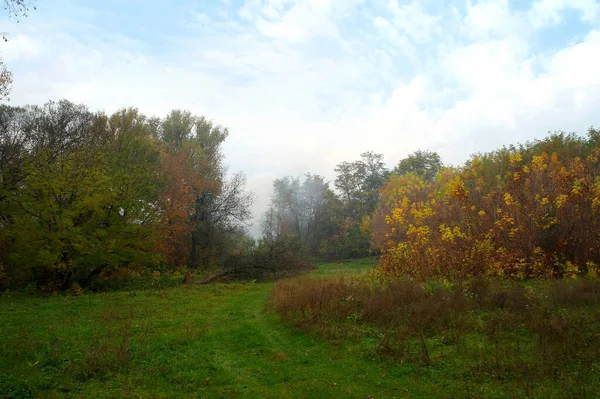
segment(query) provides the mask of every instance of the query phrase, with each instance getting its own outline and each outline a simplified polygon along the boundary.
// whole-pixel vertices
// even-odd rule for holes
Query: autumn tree
[[[223,163],[222,144],[228,135],[228,130],[211,122],[204,117],[195,116],[186,111],[174,110],[158,126],[158,136],[164,142],[163,161],[163,173],[167,180],[166,190],[162,194],[165,219],[161,245],[169,264],[208,267],[222,263],[227,256],[227,252],[239,241],[235,238],[242,234],[245,226],[250,217],[250,207],[254,197],[246,189],[246,177],[241,173],[233,174],[230,178],[226,177],[226,169]]]

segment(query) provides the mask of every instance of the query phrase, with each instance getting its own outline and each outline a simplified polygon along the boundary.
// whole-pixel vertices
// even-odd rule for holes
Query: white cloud
[[[2,56],[6,62],[24,61],[38,57],[42,51],[41,45],[39,40],[21,34],[14,37],[9,36],[9,40],[2,45]]]
[[[560,23],[562,19],[561,13],[566,9],[572,9],[581,13],[581,18],[583,21],[590,22],[596,21],[600,16],[600,4],[595,0],[538,0],[533,5],[531,9],[531,17],[534,27],[539,28],[547,25]]]
[[[390,1],[388,6],[392,16],[393,25],[397,29],[405,34],[414,42],[421,43],[431,40],[433,34],[438,32],[437,25],[440,19],[440,17],[429,14],[423,8],[418,1],[413,1],[404,5],[396,1]]]
[[[247,0],[240,13],[243,18],[253,22],[257,30],[263,35],[269,38],[290,43],[302,43],[319,36],[330,37],[338,36],[336,26],[332,19],[333,6],[331,0],[308,0],[300,1],[278,0],[268,0],[261,3],[254,0]]]
[[[514,11],[510,9],[508,0],[483,0],[473,4],[472,0],[467,0],[467,11],[464,20],[463,30],[465,35],[473,40],[487,39],[494,35],[505,37],[511,37],[520,36],[521,39],[528,35],[530,29],[529,22],[522,13]]]

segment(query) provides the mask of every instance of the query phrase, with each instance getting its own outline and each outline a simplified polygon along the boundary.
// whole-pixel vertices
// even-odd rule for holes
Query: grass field
[[[410,398],[515,397],[494,381],[474,386],[465,386],[465,380],[453,378],[452,370],[445,367],[423,367],[380,359],[365,342],[327,341],[315,335],[302,333],[282,322],[269,303],[274,283],[230,283],[203,286],[191,285],[152,290],[106,293],[46,298],[24,297],[5,297],[0,299],[0,397],[5,398],[268,398]],[[372,268],[374,260],[319,265],[311,276],[326,278],[355,273]]]

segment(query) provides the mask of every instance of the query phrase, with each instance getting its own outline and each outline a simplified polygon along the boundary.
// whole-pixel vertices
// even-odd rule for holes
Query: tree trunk
[[[191,236],[191,246],[190,261],[191,265],[190,265],[193,269],[197,269],[198,265],[197,252],[197,236],[195,231],[192,231]]]
[[[202,284],[202,285],[211,283],[219,278],[226,276],[232,273],[232,271],[228,270],[226,271],[222,271],[212,275],[208,277],[203,280],[196,282],[196,284]]]

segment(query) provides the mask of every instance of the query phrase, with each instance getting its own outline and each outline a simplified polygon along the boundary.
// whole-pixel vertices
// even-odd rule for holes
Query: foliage
[[[334,170],[337,174],[335,181],[335,186],[340,193],[340,199],[345,204],[347,215],[354,221],[359,222],[364,215],[370,215],[376,207],[380,188],[386,180],[388,173],[383,162],[383,155],[370,152],[361,153],[361,159],[353,162],[343,162],[337,165]]]
[[[3,0],[3,6],[4,10],[8,13],[9,17],[14,17],[18,18],[27,16],[30,9],[36,9],[36,7],[32,5],[33,1],[31,0]]]
[[[17,17],[17,23],[20,17],[27,17],[28,13],[30,9],[36,9],[31,0],[3,0],[3,9],[7,12],[9,17]],[[13,76],[12,72],[8,70],[2,59],[0,59],[0,101],[7,100],[12,88]],[[3,32],[4,33],[0,33],[1,40],[8,42],[8,34]]]
[[[382,262],[382,274],[394,277],[408,275],[424,278],[435,275],[462,277],[482,274],[492,276],[519,279],[534,277],[575,277],[581,275],[595,276],[600,259],[600,248],[597,244],[600,236],[600,181],[598,177],[600,149],[599,132],[591,129],[587,138],[559,133],[539,141],[475,156],[461,168],[444,168],[433,182],[413,174],[392,177],[382,189],[379,204],[372,223],[374,244],[383,251]]]
[[[32,147],[22,147],[20,173],[9,172],[3,175],[10,184],[4,192],[9,213],[5,213],[6,228],[2,229],[2,236],[9,241],[11,250],[3,255],[8,273],[17,285],[24,285],[30,281],[35,281],[49,291],[69,288],[74,281],[86,284],[103,272],[113,270],[124,264],[153,262],[149,251],[149,241],[152,237],[154,221],[150,212],[156,193],[153,183],[158,153],[144,137],[143,123],[135,111],[124,111],[108,119],[101,116],[97,119],[83,107],[76,107],[66,102],[50,103],[43,108],[31,107],[23,125],[15,128],[24,130]],[[99,129],[98,119],[107,122],[103,129]],[[19,135],[18,131],[3,132],[9,136]],[[10,182],[17,175],[19,182]]]
[[[262,221],[263,235],[268,241],[282,237],[296,237],[300,243],[302,254],[329,260],[358,258],[370,255],[371,231],[364,222],[374,210],[379,194],[379,190],[389,174],[383,163],[383,155],[365,151],[359,161],[339,163],[335,169],[337,176],[334,183],[337,193],[332,190],[322,176],[306,174],[304,179],[289,177],[275,180],[273,184],[273,195],[270,208],[265,214]]]
[[[442,167],[441,157],[436,152],[424,151],[418,150],[406,158],[401,160],[396,168],[391,172],[395,174],[400,175],[409,173],[413,173],[421,177],[426,181],[436,180],[435,179]]]
[[[262,221],[263,237],[268,242],[277,242],[283,240],[296,239],[299,245],[299,250],[304,254],[316,252],[320,241],[330,229],[328,217],[331,216],[331,209],[335,204],[336,199],[328,185],[321,176],[317,175],[306,174],[304,179],[289,177],[277,179],[273,182],[273,193],[269,210],[265,214]]]
[[[12,72],[7,69],[3,61],[0,58],[0,100],[4,100],[7,99],[11,91],[11,87],[13,80],[13,76]]]
[[[122,109],[110,116],[92,113],[84,106],[62,101],[48,103],[42,107],[0,107],[0,266],[0,283],[3,288],[23,287],[32,282],[47,292],[70,289],[75,283],[87,288],[96,278],[118,275],[119,270],[135,265],[152,270],[161,262],[171,268],[221,261],[237,246],[253,198],[245,190],[245,178],[241,173],[225,179],[220,146],[227,135],[226,129],[214,126],[204,118],[175,110],[163,120],[148,118],[135,109]]]
[[[354,259],[361,258],[370,253],[370,245],[366,235],[357,224],[353,222],[348,218],[340,220],[337,226],[337,231],[329,237],[321,242],[318,253],[319,256],[327,260]]]

